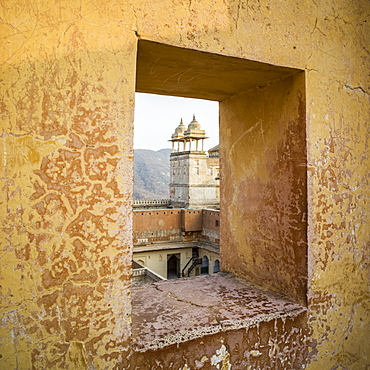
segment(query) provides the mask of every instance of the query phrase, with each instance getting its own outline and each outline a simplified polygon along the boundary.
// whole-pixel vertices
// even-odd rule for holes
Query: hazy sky
[[[183,98],[149,94],[135,93],[134,146],[135,149],[147,149],[156,150],[172,147],[172,143],[168,142],[176,127],[179,125],[181,117],[186,127],[192,120],[194,114],[201,127],[209,138],[205,140],[204,145],[206,151],[219,143],[219,119],[218,102],[197,99]]]

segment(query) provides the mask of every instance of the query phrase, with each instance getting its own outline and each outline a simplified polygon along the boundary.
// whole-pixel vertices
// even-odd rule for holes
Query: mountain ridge
[[[167,148],[156,151],[148,149],[134,149],[134,200],[145,199],[169,199],[170,168],[170,154],[172,150]]]

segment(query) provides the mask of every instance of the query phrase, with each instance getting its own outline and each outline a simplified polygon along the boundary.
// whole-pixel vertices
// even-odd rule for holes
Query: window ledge
[[[211,334],[255,326],[262,322],[268,322],[280,318],[293,318],[305,312],[307,307],[291,301],[285,297],[276,293],[263,290],[247,282],[225,273],[183,279],[169,280],[152,284],[145,284],[133,287],[133,301],[132,324],[133,339],[137,351],[143,352],[162,348],[177,343],[184,342]]]

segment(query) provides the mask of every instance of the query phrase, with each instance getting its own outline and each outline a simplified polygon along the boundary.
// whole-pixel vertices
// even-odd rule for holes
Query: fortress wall
[[[220,241],[220,211],[204,210],[203,211],[203,224],[202,239],[215,243],[219,243]]]
[[[221,147],[231,149],[222,152],[226,164],[222,169],[221,177],[222,181],[221,187],[222,199],[221,209],[222,257],[223,269],[245,278],[261,286],[277,291],[303,303],[306,302],[307,284],[307,203],[305,103],[304,73],[300,73],[269,86],[238,95],[220,104],[221,119],[227,122],[227,131],[221,138]]]
[[[308,361],[307,369],[363,369],[369,366],[369,286],[368,263],[369,237],[369,75],[369,3],[365,1],[241,1],[227,0],[178,1],[117,0],[39,1],[10,0],[0,5],[0,16],[2,20],[1,89],[0,183],[2,189],[0,207],[1,284],[0,367],[7,369],[49,368],[72,369],[129,367],[153,368],[210,369],[216,366],[237,369],[255,365],[260,368],[301,368]],[[268,286],[274,289],[274,273],[291,296],[301,299],[306,288],[307,313],[294,320],[272,320],[250,331],[230,331],[143,354],[135,352],[131,340],[131,271],[132,249],[133,125],[134,91],[144,83],[136,75],[138,68],[137,52],[139,38],[179,47],[182,64],[172,64],[172,70],[148,68],[147,92],[183,95],[225,101],[221,121],[221,197],[233,197],[221,211],[229,215],[221,218],[221,241],[233,260],[238,256],[243,275],[257,279],[254,266],[243,268],[257,255],[256,263],[263,267],[276,261],[278,272],[266,271]],[[236,58],[264,63],[265,72],[276,66],[300,70],[305,93],[291,81],[295,94],[283,97],[289,89],[278,90],[273,78],[257,81],[239,97],[223,93],[245,81],[241,73],[230,79],[213,78],[211,72],[218,66],[215,54]],[[250,195],[230,171],[230,179],[222,176],[238,154],[233,144],[251,141],[262,167],[254,169],[257,178],[251,175],[251,164],[235,165],[235,176],[247,185],[251,180],[268,193]],[[281,261],[263,256],[257,249],[257,241],[239,214],[250,214],[249,204],[261,211],[250,216],[258,228],[262,248],[273,245],[271,233],[276,232],[278,250],[285,253]],[[268,121],[256,121],[253,129],[227,112],[233,104],[252,118],[270,116]],[[289,120],[272,120],[269,104],[263,106],[255,100],[274,92],[270,103]],[[290,125],[300,116],[289,102],[305,97],[304,126]],[[291,175],[298,173],[300,183],[306,168],[307,213],[303,214],[305,193],[299,194]],[[288,204],[287,193],[299,196],[288,211],[290,224],[285,222],[283,209],[276,209],[276,203]],[[184,49],[212,53],[212,62],[204,63],[200,54],[188,59],[181,58]],[[299,167],[294,148],[306,141],[306,166]],[[307,231],[307,268],[299,268],[302,263],[303,223]],[[285,170],[290,175],[289,192],[277,180],[286,179]],[[289,162],[284,162],[283,144],[288,145]],[[250,158],[246,148],[241,148],[243,163]],[[282,224],[283,236],[273,228],[274,223]],[[232,68],[220,68],[217,73],[233,73]],[[243,102],[257,102],[249,111]],[[310,355],[306,357],[307,341],[312,346]],[[248,62],[253,77],[259,72]],[[270,168],[266,155],[269,149],[272,159]],[[191,62],[198,65],[192,70],[185,66]],[[263,218],[270,233],[263,233]],[[271,135],[277,124],[282,130]],[[275,185],[270,170],[277,173]],[[152,83],[155,76],[162,83]],[[296,261],[290,268],[286,261]]]
[[[134,211],[133,232],[134,243],[138,243],[174,241],[181,241],[182,212],[181,209],[165,210],[157,210],[154,209],[150,210],[146,210]]]

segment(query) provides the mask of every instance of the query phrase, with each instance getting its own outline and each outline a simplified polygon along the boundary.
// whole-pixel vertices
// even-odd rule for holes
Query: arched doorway
[[[214,265],[214,267],[213,272],[216,273],[220,271],[220,262],[219,260],[215,260]]]
[[[176,279],[180,277],[180,254],[169,254],[171,255],[167,255],[167,279]]]
[[[209,260],[207,256],[203,256],[202,259],[201,271],[201,275],[205,274],[209,274]]]

